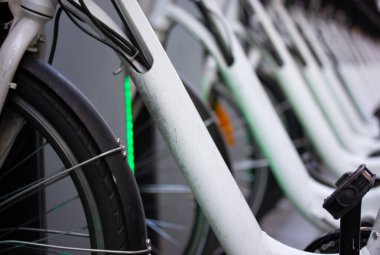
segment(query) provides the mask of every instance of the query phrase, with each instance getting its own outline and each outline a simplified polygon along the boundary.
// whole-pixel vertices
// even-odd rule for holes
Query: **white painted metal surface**
[[[6,39],[3,43],[0,49],[0,113],[4,104],[6,97],[8,93],[9,87],[14,75],[18,65],[22,57],[27,49],[36,38],[39,32],[40,33],[43,26],[49,19],[45,17],[35,15],[25,11],[21,12],[22,18],[17,24],[13,26]]]
[[[359,113],[353,104],[344,88],[342,83],[337,76],[334,69],[333,64],[327,55],[324,51],[319,41],[316,37],[315,32],[302,12],[298,8],[290,11],[293,18],[302,31],[308,41],[318,57],[321,64],[321,70],[325,77],[331,91],[331,93],[335,98],[338,103],[341,110],[344,116],[354,130],[358,133],[372,137],[375,137],[379,135],[378,125],[374,123],[368,123],[361,120]]]
[[[316,61],[305,42],[301,36],[290,16],[281,2],[277,0],[274,0],[271,5],[284,28],[286,29],[292,40],[296,49],[297,49],[305,62],[305,66],[300,67],[308,86],[305,88],[310,90],[313,97],[321,110],[337,139],[345,148],[354,153],[365,156],[380,149],[380,142],[367,136],[363,136],[355,132],[351,129],[349,124],[344,117],[328,88],[328,85],[323,78],[321,71]],[[308,116],[309,118],[313,118],[313,116]]]

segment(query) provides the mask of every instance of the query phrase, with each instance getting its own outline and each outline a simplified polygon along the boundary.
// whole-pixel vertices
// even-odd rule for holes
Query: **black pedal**
[[[374,185],[375,180],[376,176],[368,170],[364,164],[363,164],[353,173],[350,172],[343,175],[335,184],[337,188],[333,193],[333,194],[326,198],[323,204],[323,208],[325,208],[335,219],[339,219],[359,203],[364,196]]]

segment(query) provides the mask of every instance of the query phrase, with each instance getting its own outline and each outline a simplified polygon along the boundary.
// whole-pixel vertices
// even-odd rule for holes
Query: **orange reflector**
[[[213,107],[219,122],[219,125],[221,129],[223,135],[228,145],[233,145],[235,144],[234,133],[234,128],[230,117],[224,106],[220,103],[218,102],[217,101]]]

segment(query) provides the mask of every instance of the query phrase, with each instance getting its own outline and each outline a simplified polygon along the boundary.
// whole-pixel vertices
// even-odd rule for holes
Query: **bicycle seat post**
[[[337,188],[329,197],[325,199],[323,206],[335,219],[341,219],[340,224],[340,238],[339,255],[360,255],[360,234],[361,212],[361,203],[364,196],[374,184],[376,176],[367,169],[365,165],[360,165],[356,171],[352,173],[345,173],[335,184]]]

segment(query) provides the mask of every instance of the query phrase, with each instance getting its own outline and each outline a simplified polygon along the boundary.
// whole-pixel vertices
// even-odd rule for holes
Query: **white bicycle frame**
[[[358,56],[355,48],[346,40],[352,40],[352,37],[345,30],[345,28],[338,28],[336,24],[331,24],[326,21],[318,20],[317,26],[328,46],[334,54],[335,57],[338,61],[337,70],[341,76],[353,100],[355,100],[356,105],[365,121],[370,123],[374,121],[373,114],[374,110],[378,107],[378,103],[375,97],[370,92],[367,77],[365,74],[365,70]]]
[[[329,84],[330,92],[338,103],[339,107],[345,118],[349,122],[350,126],[355,132],[372,137],[375,137],[379,135],[378,125],[374,123],[372,125],[361,118],[360,113],[353,103],[344,87],[342,82],[337,75],[333,64],[330,58],[325,51],[312,26],[306,18],[303,12],[300,8],[292,8],[291,13],[294,20],[302,31],[305,38],[308,42],[310,46],[318,57],[320,64],[321,71]]]
[[[273,17],[278,18],[279,23],[282,24],[286,31],[290,36],[295,48],[299,52],[305,63],[300,68],[309,86],[307,87],[311,92],[316,100],[315,100],[327,120],[329,125],[340,143],[347,149],[352,152],[361,155],[367,155],[380,149],[380,141],[355,133],[350,127],[349,123],[345,118],[333,96],[330,92],[328,87],[331,86],[324,78],[318,65],[317,62],[308,47],[305,41],[301,36],[290,16],[280,1],[276,0],[271,2],[270,8],[273,12]],[[309,116],[309,118],[313,118],[313,116]]]
[[[368,60],[365,56],[365,54],[363,51],[362,46],[359,46],[358,43],[365,45],[362,40],[359,40],[359,33],[350,32],[346,29],[343,30],[339,29],[339,33],[343,34],[342,37],[349,40],[346,43],[354,56],[355,64],[359,68],[356,73],[360,76],[364,76],[361,77],[362,81],[361,88],[367,91],[369,95],[368,99],[372,99],[372,103],[375,109],[379,107],[379,93],[377,89],[376,79],[379,76],[370,73],[368,67]],[[367,114],[371,114],[374,112],[370,112]]]
[[[145,99],[163,136],[167,141],[190,185],[198,201],[220,241],[228,254],[243,254],[270,255],[291,254],[295,255],[308,254],[288,247],[279,243],[262,232],[221,157],[211,139],[204,125],[187,95],[181,82],[153,31],[135,0],[121,0],[116,2],[121,9],[123,15],[132,29],[138,40],[139,45],[152,57],[153,63],[151,68],[143,73],[138,73],[130,68],[128,70],[139,91]],[[18,8],[14,11],[18,18],[0,50],[0,92],[3,103],[20,59],[32,42],[39,37],[46,21],[53,16],[56,4],[54,0],[37,1],[29,0],[11,1],[9,3]],[[121,31],[97,5],[89,0],[85,1],[94,15],[116,31]],[[375,254],[379,247],[379,242],[371,239],[367,247],[363,248],[362,254]],[[208,1],[211,5],[215,5],[213,1]]]
[[[267,159],[279,183],[297,209],[316,225],[325,230],[331,230],[331,226],[336,226],[336,222],[320,208],[323,197],[332,190],[318,183],[308,176],[307,171],[275,112],[271,103],[257,77],[253,71],[249,62],[238,41],[231,31],[228,37],[235,62],[230,67],[226,64],[212,35],[205,27],[190,14],[170,1],[163,0],[158,2],[151,17],[152,24],[157,31],[166,31],[171,23],[179,24],[204,46],[213,57],[220,72],[233,97],[242,111],[251,131]],[[207,2],[208,8],[218,15],[218,21],[223,18],[219,8],[215,3]],[[378,207],[366,203],[363,213],[367,215],[377,213]],[[372,200],[371,196],[376,200],[378,190],[374,189],[368,198]],[[298,183],[306,183],[310,189],[306,190]],[[342,169],[348,169],[347,165],[343,168],[338,168],[338,175],[342,175]],[[228,29],[225,21],[222,29]]]
[[[318,106],[314,103],[314,99],[307,87],[303,78],[295,62],[282,39],[274,27],[262,5],[257,1],[251,0],[250,3],[255,13],[256,18],[261,24],[276,51],[284,64],[275,68],[273,72],[277,78],[278,82],[302,124],[307,135],[325,164],[338,176],[342,174],[342,169],[348,169],[351,164],[355,165],[359,162],[364,162],[376,172],[379,171],[379,158],[371,158],[349,152],[341,147]],[[230,23],[237,23],[236,19]]]

